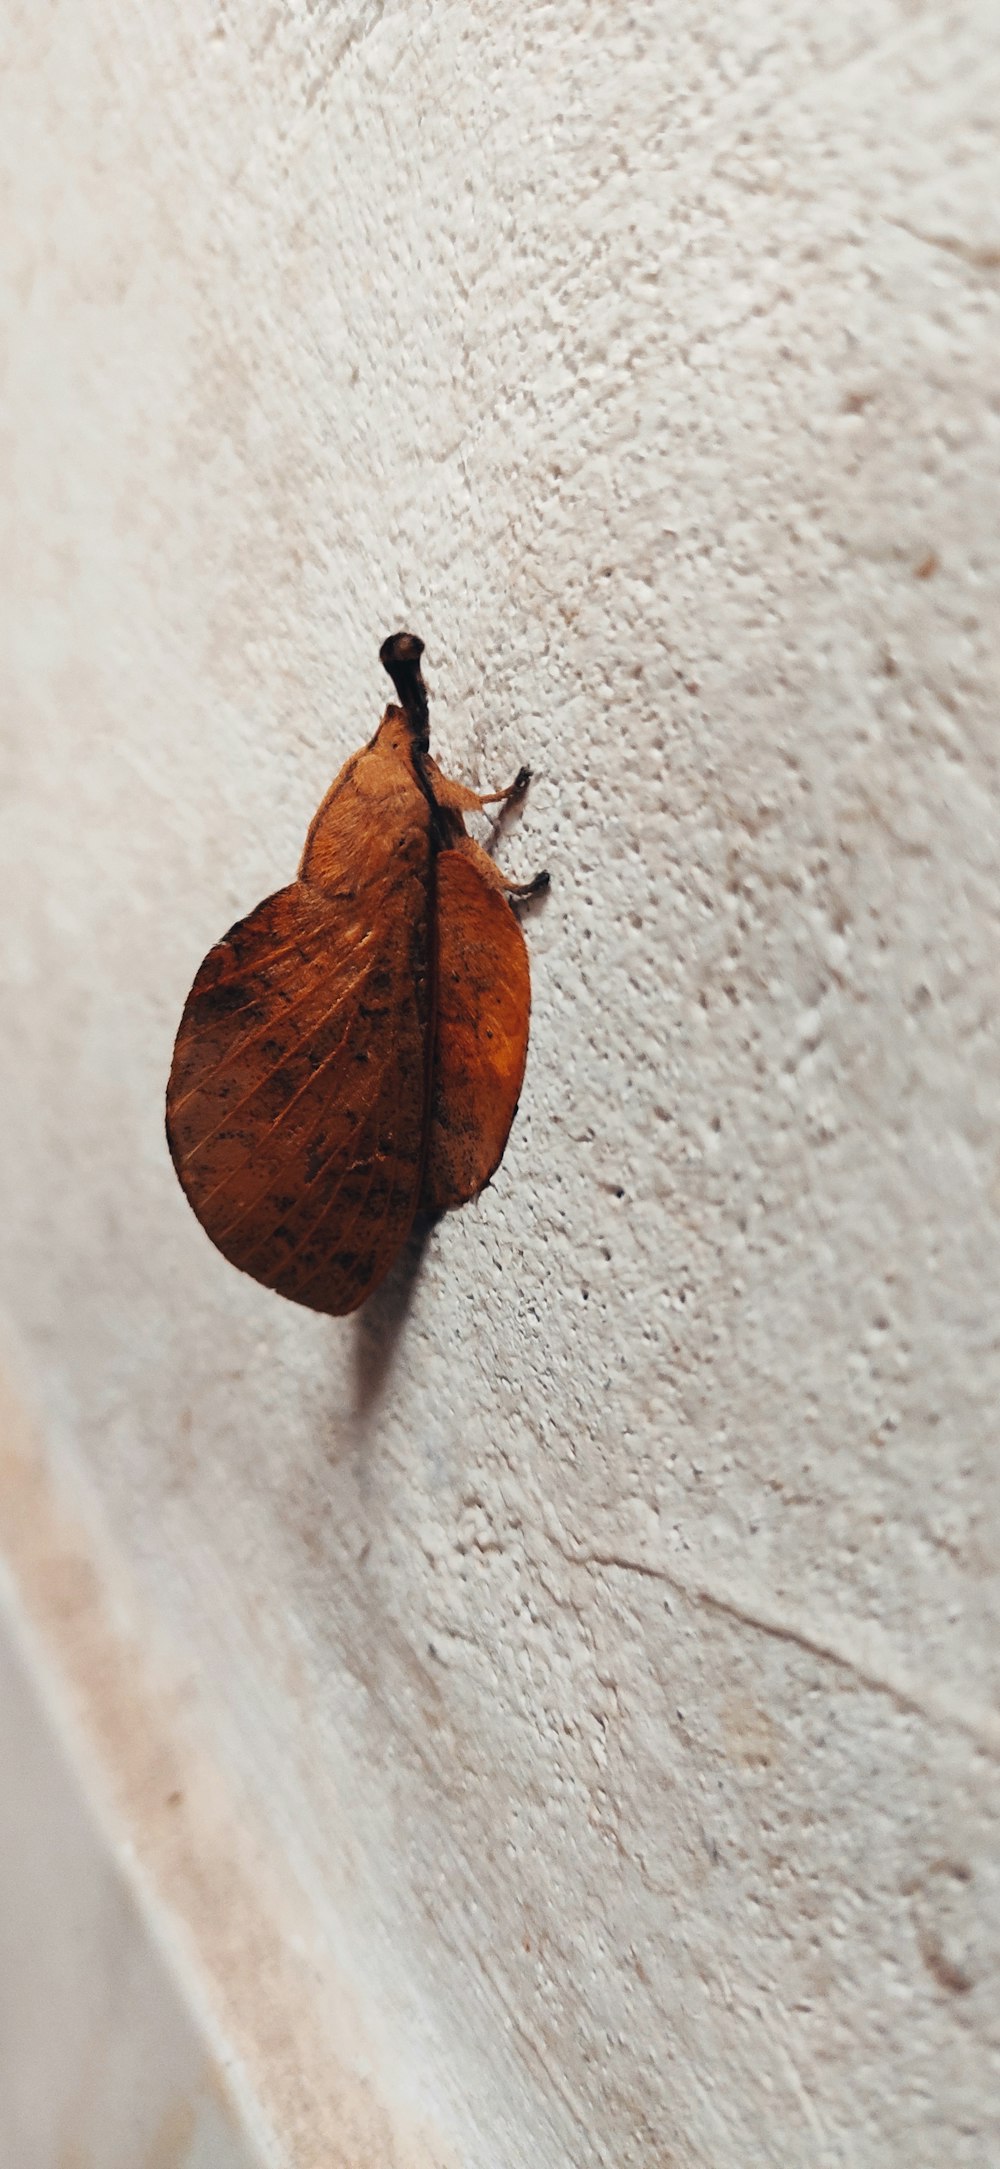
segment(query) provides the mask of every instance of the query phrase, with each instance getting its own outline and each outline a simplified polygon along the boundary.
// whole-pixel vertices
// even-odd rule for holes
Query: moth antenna
[[[424,643],[416,636],[407,632],[399,632],[387,638],[380,648],[380,661],[392,680],[405,715],[417,750],[427,752],[429,745],[428,698],[420,667],[420,659],[424,651]]]

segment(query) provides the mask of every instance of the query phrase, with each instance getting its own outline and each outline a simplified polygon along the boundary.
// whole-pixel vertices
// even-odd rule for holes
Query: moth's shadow
[[[390,1382],[406,1320],[413,1302],[429,1241],[439,1215],[419,1215],[394,1266],[356,1316],[353,1358],[355,1420],[363,1424],[376,1412]]]

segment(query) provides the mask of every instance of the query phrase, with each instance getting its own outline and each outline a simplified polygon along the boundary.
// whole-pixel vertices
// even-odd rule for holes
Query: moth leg
[[[523,765],[510,786],[492,793],[481,794],[454,779],[445,777],[431,756],[427,756],[425,764],[427,773],[431,781],[436,802],[442,809],[453,812],[482,811],[489,805],[509,802],[523,795],[531,779],[531,769]]]
[[[479,842],[472,837],[464,836],[455,841],[451,848],[471,861],[480,877],[488,887],[502,891],[513,897],[524,898],[540,893],[549,887],[550,877],[547,871],[542,871],[526,883],[518,883],[505,876]]]
[[[483,795],[480,800],[481,806],[498,803],[507,803],[523,795],[531,781],[532,772],[529,766],[522,765],[512,783],[508,786],[495,792]]]

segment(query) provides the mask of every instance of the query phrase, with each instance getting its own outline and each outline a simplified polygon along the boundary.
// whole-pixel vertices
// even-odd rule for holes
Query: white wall
[[[998,621],[1000,56],[994,0],[679,0],[195,5],[135,9],[38,0],[8,21],[1,93],[4,409],[2,1280],[15,1367],[43,1435],[44,1476],[22,1444],[1,1514],[26,1616],[103,1766],[109,1824],[134,1843],[287,2163],[454,2163],[470,2169],[986,2164],[1000,2148],[997,1543],[1000,1239]],[[371,731],[387,692],[376,649],[400,622],[425,636],[436,745],[452,770],[492,783],[529,758],[539,779],[501,846],[505,866],[554,876],[528,921],[536,1001],[526,1092],[500,1177],[357,1322],[302,1315],[227,1269],[176,1189],[162,1139],[162,1091],[180,1002],[205,947],[293,868],[308,819],[337,764]],[[145,1727],[200,1768],[172,1840],[131,1770]],[[267,1962],[254,1952],[253,1902],[231,1934],[217,1864],[247,1847],[269,1880]],[[59,1516],[104,1640],[54,1601],[44,1567]],[[134,1701],[98,1724],[95,1678],[127,1617]]]

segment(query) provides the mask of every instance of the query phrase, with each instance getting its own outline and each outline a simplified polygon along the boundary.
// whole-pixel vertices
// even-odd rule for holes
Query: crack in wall
[[[958,235],[947,232],[925,232],[900,217],[889,221],[925,246],[955,257],[971,268],[983,271],[994,271],[1000,269],[1000,243],[975,244]]]
[[[567,1562],[575,1566],[628,1573],[662,1583],[688,1603],[710,1610],[771,1638],[797,1646],[809,1654],[850,1674],[859,1684],[894,1701],[898,1708],[923,1717],[935,1725],[960,1731],[981,1750],[1000,1761],[1000,1713],[934,1682],[915,1679],[889,1649],[866,1652],[860,1644],[880,1634],[870,1623],[855,1623],[840,1635],[832,1627],[814,1625],[792,1613],[783,1613],[758,1598],[723,1594],[704,1583],[689,1582],[659,1562],[642,1559],[614,1549],[577,1551],[553,1534],[550,1515],[548,1535]]]

